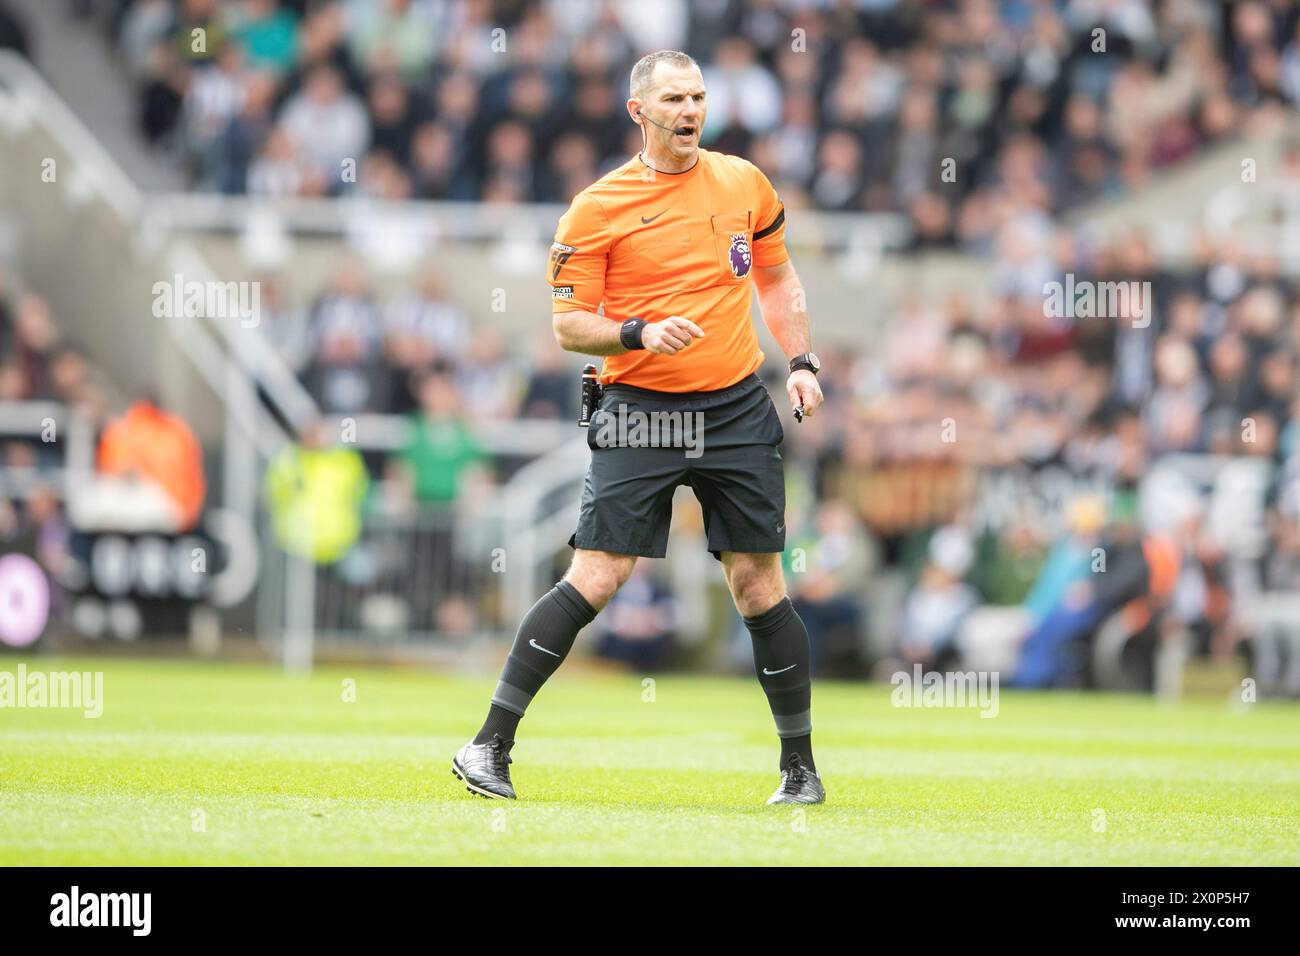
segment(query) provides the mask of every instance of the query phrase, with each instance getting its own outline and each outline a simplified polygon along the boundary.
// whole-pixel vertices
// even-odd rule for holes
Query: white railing
[[[94,468],[94,434],[92,425],[75,408],[54,402],[0,402],[0,435],[28,437],[64,449],[63,459],[57,467],[31,470],[6,467],[0,467],[0,497],[27,497],[36,486],[55,481],[65,502],[86,483]]]
[[[356,228],[356,223],[371,218],[395,217],[419,230],[421,239],[490,242],[513,238],[551,241],[556,223],[565,210],[565,205],[542,203],[501,204],[459,201],[405,200],[398,202],[361,198],[275,198],[193,193],[155,195],[149,199],[150,214],[172,227],[194,231],[242,233],[274,222],[277,227],[293,234],[342,235]],[[902,248],[913,236],[908,218],[896,213],[834,213],[803,209],[787,220],[787,241],[790,245],[842,250],[867,245],[881,250]]]
[[[447,632],[437,610],[445,602],[454,600],[485,611],[477,615],[471,638],[479,643],[508,640],[522,616],[546,588],[551,561],[577,523],[578,489],[590,460],[584,435],[573,424],[516,420],[493,423],[475,436],[487,449],[510,456],[544,439],[550,448],[527,464],[471,514],[460,509],[393,511],[383,490],[371,496],[376,505],[363,514],[359,539],[343,560],[328,566],[285,553],[276,541],[269,515],[262,520],[262,566],[266,569],[257,603],[257,632],[281,654],[288,669],[305,672],[323,644],[334,650],[408,655],[439,651],[468,638]],[[394,437],[368,426],[357,450],[392,450]],[[407,420],[379,415],[385,425],[408,425]]]
[[[503,489],[503,539],[509,543],[507,558],[511,563],[513,573],[503,576],[503,604],[509,611],[510,620],[518,621],[545,589],[544,571],[556,549],[566,542],[568,534],[576,527],[578,496],[570,495],[563,505],[548,513],[544,508],[545,502],[558,492],[583,481],[590,460],[585,431],[579,434],[521,469]]]
[[[123,222],[137,222],[141,215],[143,200],[138,190],[110,154],[26,59],[11,51],[0,50],[0,133],[17,136],[36,123],[44,127],[77,162],[71,172],[70,188],[93,193],[109,205]]]

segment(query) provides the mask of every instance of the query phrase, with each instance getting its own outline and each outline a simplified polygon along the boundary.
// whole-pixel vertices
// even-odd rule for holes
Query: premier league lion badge
[[[732,234],[729,255],[730,265],[734,275],[739,278],[747,275],[751,267],[752,257],[749,242],[745,233]]]

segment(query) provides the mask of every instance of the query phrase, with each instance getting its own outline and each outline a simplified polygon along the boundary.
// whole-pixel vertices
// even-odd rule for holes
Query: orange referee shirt
[[[677,314],[698,324],[706,335],[673,356],[638,350],[604,358],[601,381],[676,393],[723,389],[759,369],[763,358],[751,317],[751,274],[753,267],[777,265],[789,259],[784,244],[784,209],[772,185],[759,169],[745,159],[701,149],[692,169],[677,174],[651,170],[637,155],[578,194],[559,223],[548,266],[554,312],[601,311],[613,323],[637,316],[651,323]]]

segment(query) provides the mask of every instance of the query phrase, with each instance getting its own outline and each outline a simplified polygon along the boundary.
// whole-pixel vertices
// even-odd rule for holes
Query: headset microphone
[[[655,121],[643,112],[639,108],[636,113],[644,119],[657,127],[678,135],[685,135],[689,133],[688,127],[680,127],[674,128],[666,126]]]

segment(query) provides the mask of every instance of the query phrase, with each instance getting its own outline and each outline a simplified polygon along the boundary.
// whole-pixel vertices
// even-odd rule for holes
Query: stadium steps
[[[0,50],[0,261],[47,299],[65,336],[93,359],[119,401],[151,390],[190,424],[207,448],[219,447],[226,466],[221,497],[225,506],[251,518],[256,503],[255,462],[272,454],[287,440],[281,425],[258,399],[246,352],[261,335],[225,320],[159,315],[156,285],[180,274],[188,280],[210,281],[213,272],[192,246],[149,213],[141,193],[96,138],[25,59]]]
[[[1288,198],[1294,203],[1300,184],[1283,173],[1282,150],[1287,136],[1300,134],[1300,122],[1292,122],[1289,129],[1282,126],[1251,131],[1206,148],[1191,160],[1153,176],[1149,184],[1136,193],[1112,200],[1102,200],[1073,212],[1063,220],[1071,226],[1083,226],[1100,240],[1119,238],[1136,230],[1148,233],[1159,253],[1176,263],[1190,263],[1203,226],[1219,234],[1232,233],[1248,243],[1252,250],[1277,252],[1294,273],[1300,265],[1300,237],[1275,222],[1273,215]],[[1253,171],[1243,164],[1253,160]],[[1243,178],[1250,172],[1253,182]]]
[[[136,131],[137,94],[113,60],[111,49],[97,26],[92,26],[68,17],[69,3],[59,0],[10,0],[31,31],[36,64],[56,92],[82,120],[140,189],[148,191],[169,191],[184,188],[184,178],[173,165],[153,155]]]

